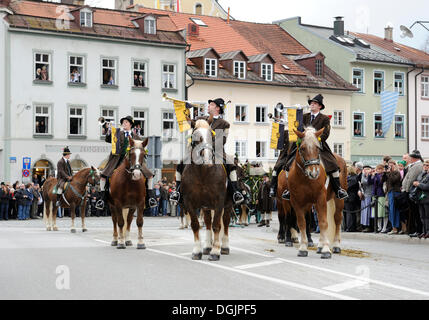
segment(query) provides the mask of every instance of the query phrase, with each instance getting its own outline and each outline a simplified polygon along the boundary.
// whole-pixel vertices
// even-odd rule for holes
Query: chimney
[[[335,17],[334,26],[334,35],[337,36],[344,36],[344,24],[343,17],[341,16],[337,16],[339,17]]]
[[[385,35],[384,39],[388,41],[393,42],[393,26],[392,28],[389,24],[385,29]]]

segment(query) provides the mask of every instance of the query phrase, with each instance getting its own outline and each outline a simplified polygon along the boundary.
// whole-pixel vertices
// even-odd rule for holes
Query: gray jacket
[[[410,165],[409,165],[407,174],[404,178],[402,183],[402,187],[405,192],[409,192],[410,189],[413,184],[413,182],[417,180],[418,176],[422,173],[423,169],[423,164],[420,160]]]
[[[363,174],[362,173],[361,183],[361,187],[362,187],[365,198],[371,198],[372,196],[373,186],[368,184],[368,179],[370,175],[366,176]]]

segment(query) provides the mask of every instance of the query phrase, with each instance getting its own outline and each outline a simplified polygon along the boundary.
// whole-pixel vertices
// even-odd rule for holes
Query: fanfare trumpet
[[[110,120],[104,118],[104,117],[100,117],[99,116],[98,121],[99,126],[106,127],[108,127],[115,126],[115,125],[114,121],[110,121]]]

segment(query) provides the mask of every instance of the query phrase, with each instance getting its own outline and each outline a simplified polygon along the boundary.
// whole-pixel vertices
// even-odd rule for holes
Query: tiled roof
[[[321,53],[319,52],[314,52],[314,53],[302,55],[294,56],[290,56],[293,60],[297,61],[298,60],[303,60],[315,57]]]
[[[98,36],[120,38],[129,40],[153,42],[186,45],[185,41],[178,31],[175,25],[167,15],[157,16],[157,35],[146,34],[132,24],[131,20],[142,16],[138,13],[96,8],[91,8],[93,11],[93,27],[89,28],[81,27],[79,21],[75,21],[71,14],[66,14],[59,10],[57,14],[58,3],[52,3],[25,1],[12,1],[9,6],[15,14],[5,17],[12,27],[69,33],[74,34],[81,34],[89,36]],[[56,19],[60,16],[69,22],[69,28],[65,29],[58,29],[56,25]],[[72,11],[81,7],[72,5],[65,5]]]
[[[204,57],[206,54],[212,50],[214,49],[210,48],[206,48],[204,49],[196,50],[188,52],[186,56],[187,56],[188,59],[196,58],[200,57]]]
[[[268,53],[275,62],[275,73],[273,81],[269,82],[262,79],[260,75],[250,70],[246,71],[246,80],[238,79],[220,65],[217,78],[209,77],[201,70],[196,67],[188,58],[187,63],[189,72],[194,78],[205,80],[255,83],[269,85],[277,85],[295,87],[307,87],[354,91],[358,89],[325,67],[325,78],[315,77],[306,69],[285,55],[300,55],[312,53],[279,26],[271,24],[263,24],[231,20],[230,24],[222,18],[166,11],[139,7],[139,12],[146,13],[150,12],[154,13],[167,12],[179,31],[187,28],[192,22],[191,18],[200,18],[207,26],[200,26],[198,36],[188,35],[186,40],[191,46],[191,50],[195,51],[212,48],[221,55],[223,59],[234,55],[241,51],[249,58],[249,62],[261,61]],[[285,69],[282,65],[287,65],[290,69]]]
[[[383,49],[395,54],[395,55],[400,56],[415,63],[416,65],[429,67],[429,55],[423,51],[395,42],[389,41],[379,37],[373,35],[357,33],[352,33],[353,35],[379,47],[383,48]]]
[[[243,50],[237,50],[229,52],[228,52],[221,54],[221,56],[220,60],[230,60],[235,58],[238,54],[242,53],[245,54],[241,51]]]
[[[267,53],[262,53],[264,54],[260,54],[248,57],[249,59],[249,61],[247,62],[251,63],[260,62],[264,60],[267,56],[271,56]]]

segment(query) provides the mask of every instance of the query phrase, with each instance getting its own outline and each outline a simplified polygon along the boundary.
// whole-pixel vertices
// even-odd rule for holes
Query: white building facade
[[[33,173],[46,178],[55,173],[57,161],[61,158],[63,147],[68,146],[72,153],[71,162],[74,171],[89,166],[102,167],[111,150],[111,145],[105,142],[98,121],[101,116],[115,122],[118,127],[120,119],[128,115],[132,116],[141,129],[140,134],[145,137],[152,136],[164,137],[162,159],[166,163],[179,161],[180,149],[172,105],[161,101],[163,91],[176,98],[184,100],[185,43],[174,43],[150,41],[135,41],[118,38],[42,30],[33,30],[12,25],[9,19],[2,19],[8,14],[4,12],[0,20],[0,61],[4,67],[0,69],[1,122],[0,131],[0,181],[30,181]],[[24,158],[31,158],[30,177],[23,176]],[[134,77],[142,79],[142,85],[135,85]],[[111,10],[104,15],[115,13]]]

